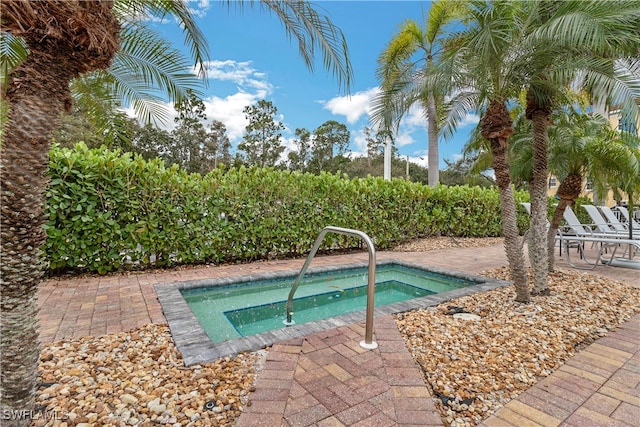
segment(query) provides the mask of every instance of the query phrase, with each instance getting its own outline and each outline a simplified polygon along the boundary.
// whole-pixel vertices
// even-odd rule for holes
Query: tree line
[[[234,150],[224,123],[214,119],[208,125],[204,102],[192,90],[188,90],[186,99],[174,105],[177,115],[174,120],[175,127],[171,131],[162,129],[150,123],[144,125],[114,108],[110,113],[118,127],[112,138],[106,138],[104,132],[96,128],[81,107],[77,106],[73,112],[63,114],[61,127],[54,134],[54,141],[61,147],[71,148],[79,142],[84,142],[90,149],[105,145],[109,148],[139,154],[148,161],[159,157],[169,166],[175,164],[189,173],[199,173],[203,176],[214,169],[245,166],[270,167],[317,174],[324,172],[345,174],[352,177],[383,176],[384,146],[387,137],[392,145],[392,176],[426,184],[428,180],[428,169],[399,155],[392,133],[385,131],[374,131],[372,127],[366,126],[363,131],[366,143],[366,156],[352,156],[350,148],[351,133],[345,124],[334,120],[326,121],[313,130],[295,128],[293,146],[284,156],[285,148],[282,132],[285,126],[277,120],[278,108],[270,101],[264,99],[243,109],[247,122],[242,140]],[[493,181],[487,177],[469,174],[473,164],[472,157],[446,162],[447,166],[441,175],[441,182],[446,185],[477,185],[488,187],[493,185]]]

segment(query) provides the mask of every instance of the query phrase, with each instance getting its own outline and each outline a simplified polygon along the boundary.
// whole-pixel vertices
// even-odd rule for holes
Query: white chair
[[[623,255],[630,249],[634,255],[640,248],[640,240],[634,239],[627,239],[623,235],[614,233],[606,233],[598,232],[595,224],[582,224],[577,217],[571,208],[566,207],[563,217],[567,225],[561,228],[559,236],[555,238],[560,239],[560,244],[565,246],[567,250],[567,260],[570,265],[575,268],[585,268],[594,269],[600,262],[607,264],[614,260],[616,252],[621,245],[625,247]],[[570,256],[569,247],[579,244],[579,250],[584,261],[592,267],[579,267],[572,262]],[[587,258],[584,246],[585,242],[592,242],[592,248],[595,244],[599,249],[595,261],[592,262]],[[603,254],[607,253],[609,249],[613,250],[609,259],[604,259]]]
[[[608,217],[604,217],[600,210],[595,205],[582,205],[589,215],[595,227],[595,231],[599,233],[610,234],[617,237],[628,238],[629,233],[625,226],[619,221],[612,211],[612,215],[615,219],[615,222],[611,222]],[[640,232],[637,237],[640,238]]]
[[[615,212],[610,208],[606,206],[599,206],[600,211],[609,223],[615,230],[620,231],[628,231],[626,224],[621,222]]]
[[[624,232],[628,237],[628,222],[621,222],[615,212],[610,208],[606,206],[600,206],[599,208],[603,215],[611,226],[615,230],[620,233]],[[640,239],[640,228],[637,235]],[[634,233],[636,230],[634,227]],[[636,238],[636,236],[633,237]]]
[[[639,223],[634,220],[636,219],[631,218],[629,212],[627,208],[623,206],[616,206],[615,209],[620,212],[622,216],[626,221],[627,224],[632,224],[634,232],[636,230],[640,231],[640,225]]]

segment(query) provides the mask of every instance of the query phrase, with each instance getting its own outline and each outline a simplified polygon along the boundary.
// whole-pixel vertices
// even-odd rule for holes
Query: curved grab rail
[[[367,234],[358,230],[330,226],[326,226],[319,234],[306,260],[289,293],[286,306],[286,319],[283,323],[288,326],[292,325],[295,323],[292,319],[293,313],[293,297],[298,287],[300,282],[311,262],[317,252],[322,241],[327,233],[331,232],[339,234],[348,235],[359,237],[364,241],[367,246],[369,254],[368,273],[367,301],[365,331],[365,340],[359,343],[361,346],[368,349],[373,349],[377,348],[377,344],[373,340],[373,320],[375,285],[375,275],[376,259],[375,248],[372,241]]]

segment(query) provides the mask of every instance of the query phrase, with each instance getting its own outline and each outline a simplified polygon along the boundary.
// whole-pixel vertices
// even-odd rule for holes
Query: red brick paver
[[[362,325],[355,325],[317,333],[304,338],[286,341],[271,348],[263,371],[259,372],[256,392],[251,396],[252,402],[257,394],[260,404],[248,406],[236,424],[240,427],[248,427],[264,425],[261,417],[264,406],[285,407],[280,422],[273,425],[292,426],[329,425],[342,426],[365,425],[396,426],[406,425],[441,426],[442,420],[421,378],[420,372],[407,351],[391,315],[375,319],[375,340],[379,347],[374,350],[367,350],[359,346]],[[294,363],[296,366],[292,376],[290,366],[281,364],[283,360]]]

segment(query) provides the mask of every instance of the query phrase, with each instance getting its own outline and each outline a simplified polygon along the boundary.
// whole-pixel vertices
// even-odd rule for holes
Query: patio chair
[[[559,236],[560,244],[566,246],[567,261],[572,267],[582,269],[593,269],[601,263],[616,266],[619,260],[629,261],[637,254],[640,249],[640,240],[636,239],[629,239],[605,237],[601,234],[596,234],[588,236],[562,235]],[[599,249],[594,262],[589,261],[584,252],[584,246],[582,246],[582,258],[591,267],[583,267],[574,264],[570,258],[569,245],[573,245],[576,243],[583,245],[587,242],[590,242],[597,245]],[[622,257],[615,257],[617,250],[620,246],[625,246],[625,250]],[[602,257],[610,248],[614,249],[609,258]],[[626,264],[631,268],[639,268],[640,262],[636,261],[632,261],[636,265]],[[629,258],[625,258],[628,249],[630,252]]]
[[[559,236],[555,238],[560,240],[560,244],[565,246],[567,250],[567,260],[570,265],[575,268],[584,268],[593,269],[600,263],[608,264],[614,260],[617,250],[622,245],[626,246],[623,255],[627,254],[627,250],[632,250],[632,257],[640,248],[640,240],[624,238],[622,234],[598,232],[595,224],[582,224],[570,207],[566,207],[563,217],[567,224],[563,228],[561,226]],[[577,243],[581,257],[591,267],[579,267],[572,262],[570,256],[569,247],[576,245]],[[591,241],[593,247],[598,246],[598,252],[595,261],[591,262],[587,257],[584,244]],[[603,255],[609,251],[612,248],[611,258],[604,260]]]
[[[599,206],[600,211],[606,219],[613,229],[620,233],[624,232],[628,235],[628,222],[621,222],[615,212],[610,208],[606,206]],[[640,239],[640,232],[638,236]],[[636,231],[635,227],[633,231]]]
[[[640,231],[640,225],[635,219],[631,218],[629,212],[627,208],[623,206],[616,206],[615,208],[622,216],[626,221],[627,224],[632,224],[634,232],[636,230]]]
[[[615,235],[618,237],[624,238],[628,237],[628,231],[624,225],[619,221],[612,211],[612,215],[615,219],[615,223],[605,217],[595,205],[581,205],[586,210],[594,224],[596,232]],[[637,237],[640,238],[640,233]]]

